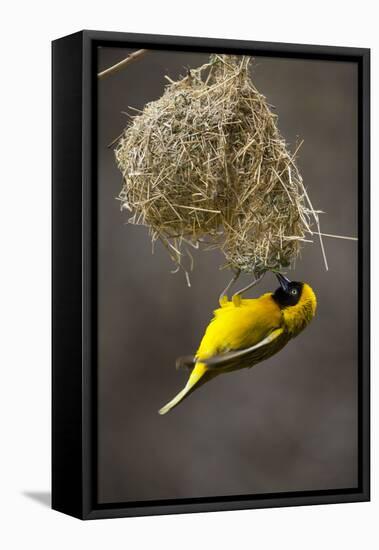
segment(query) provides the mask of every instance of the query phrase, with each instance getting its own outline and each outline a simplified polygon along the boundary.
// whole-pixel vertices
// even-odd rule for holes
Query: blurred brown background
[[[120,134],[128,119],[120,113],[130,106],[139,108],[162,95],[165,73],[175,80],[189,68],[207,62],[208,55],[176,52],[153,51],[125,69],[98,82],[99,290],[99,502],[109,502],[343,488],[357,485],[357,244],[352,241],[325,239],[330,272],[325,272],[318,243],[306,245],[291,278],[310,282],[319,299],[318,315],[308,329],[276,356],[255,368],[221,376],[196,392],[163,418],[156,412],[184,386],[187,373],[175,370],[175,357],[195,351],[230,274],[218,269],[223,259],[215,252],[197,253],[191,288],[187,287],[182,273],[170,274],[173,267],[166,251],[158,245],[153,256],[146,228],[127,225],[127,213],[121,213],[116,198],[121,188],[121,177],[108,144]],[[321,218],[323,232],[357,236],[357,66],[349,63],[258,57],[253,72],[254,84],[276,108],[282,133],[291,146],[298,136],[305,140],[297,161],[314,206],[326,212]],[[128,49],[100,48],[99,71],[127,56]],[[269,273],[254,293],[272,290],[278,285]]]

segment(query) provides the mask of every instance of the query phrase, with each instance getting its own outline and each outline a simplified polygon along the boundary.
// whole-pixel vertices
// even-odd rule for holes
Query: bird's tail
[[[161,416],[165,414],[175,407],[193,390],[195,386],[207,371],[207,366],[203,363],[197,363],[191,374],[185,387],[169,402],[158,411]]]

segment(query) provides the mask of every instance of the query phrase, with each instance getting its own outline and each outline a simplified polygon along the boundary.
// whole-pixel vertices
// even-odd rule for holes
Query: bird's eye
[[[291,288],[291,294],[295,296],[295,295],[299,294],[298,293],[297,289],[293,288],[292,290]]]

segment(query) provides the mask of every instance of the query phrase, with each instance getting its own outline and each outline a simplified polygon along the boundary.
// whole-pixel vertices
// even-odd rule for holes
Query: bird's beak
[[[291,281],[283,275],[280,273],[275,273],[276,276],[279,282],[281,287],[285,292],[288,291],[288,286]]]

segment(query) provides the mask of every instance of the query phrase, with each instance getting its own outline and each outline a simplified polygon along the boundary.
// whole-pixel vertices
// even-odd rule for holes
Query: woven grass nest
[[[290,154],[277,126],[277,117],[271,110],[265,98],[254,86],[249,74],[250,57],[212,55],[208,63],[191,71],[178,81],[170,80],[162,97],[148,104],[134,117],[118,142],[115,150],[116,160],[123,177],[123,186],[119,197],[123,209],[131,212],[128,222],[148,226],[153,243],[161,239],[176,265],[186,271],[192,268],[192,256],[189,251],[189,246],[220,249],[225,257],[225,266],[237,271],[252,273],[257,277],[268,270],[275,270],[292,265],[299,253],[301,245],[317,216],[310,202],[295,162],[295,154]]]

